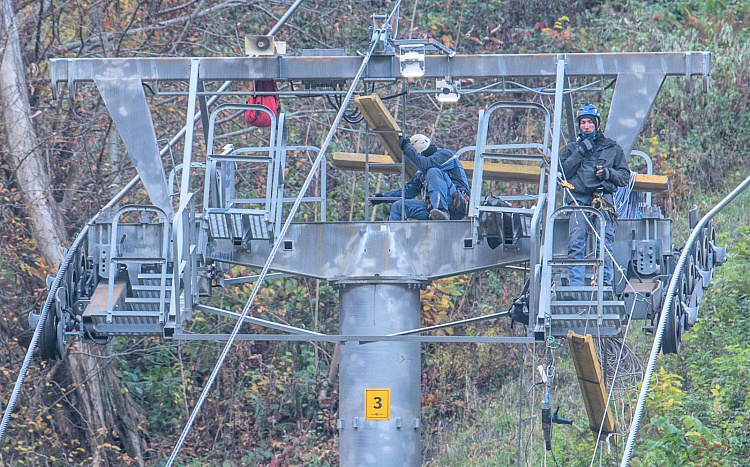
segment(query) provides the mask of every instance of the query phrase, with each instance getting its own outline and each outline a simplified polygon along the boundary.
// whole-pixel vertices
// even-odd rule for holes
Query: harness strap
[[[602,195],[598,193],[594,193],[592,201],[592,207],[593,207],[609,214],[612,220],[613,224],[617,224],[619,216],[616,209],[614,204],[609,200]]]

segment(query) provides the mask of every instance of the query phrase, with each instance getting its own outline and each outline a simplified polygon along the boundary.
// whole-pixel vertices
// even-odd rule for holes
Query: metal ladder
[[[109,241],[102,251],[102,268],[106,270],[107,282],[101,281],[92,294],[91,299],[83,313],[83,318],[95,335],[106,335],[110,333],[141,335],[161,335],[165,324],[173,318],[174,312],[169,305],[172,294],[173,279],[170,275],[172,264],[172,253],[170,249],[171,227],[166,213],[155,206],[128,206],[120,207],[113,215],[109,229]],[[139,223],[122,222],[122,218],[132,213],[140,213]]]
[[[594,285],[572,286],[563,286],[561,280],[555,280],[549,291],[550,296],[547,329],[548,336],[559,337],[567,337],[569,330],[581,335],[590,334],[597,336],[614,337],[620,336],[622,332],[622,325],[626,317],[626,303],[614,295],[612,287],[603,285],[605,255],[607,254],[604,247],[605,221],[602,213],[591,206],[561,206],[551,213],[551,223],[554,227],[547,233],[549,241],[555,246],[552,258],[544,263],[550,277],[560,277],[560,270],[572,266],[591,267],[595,272]],[[564,217],[576,212],[582,212],[593,221],[592,226],[597,227],[599,241],[587,257],[583,259],[572,259],[567,257],[567,224]],[[555,234],[563,237],[563,241],[555,241]]]
[[[267,113],[271,120],[271,129],[268,146],[234,148],[231,144],[226,145],[219,154],[207,154],[203,204],[203,216],[207,223],[207,229],[212,238],[232,239],[235,245],[247,245],[250,240],[265,240],[274,241],[275,234],[279,232],[283,221],[283,202],[293,202],[294,198],[284,198],[287,155],[288,151],[319,151],[319,147],[287,145],[287,136],[284,130],[286,116],[282,113],[277,117],[265,107],[252,104],[224,104],[217,107],[210,115],[207,146],[210,150],[214,145],[216,120],[217,116],[229,110],[255,110]],[[234,179],[238,171],[237,164],[264,164],[267,182],[265,196],[261,197],[237,197]],[[321,195],[304,197],[303,202],[317,202],[321,204],[321,221],[326,222],[326,167],[321,165]]]
[[[489,163],[527,161],[538,162],[542,167],[545,159],[549,159],[550,114],[542,105],[530,102],[503,102],[494,103],[485,110],[480,111],[476,146],[465,148],[456,155],[469,150],[474,150],[475,154],[470,203],[469,216],[474,222],[474,242],[479,244],[483,239],[481,225],[482,221],[491,215],[502,216],[502,226],[508,226],[503,233],[503,245],[511,245],[516,241],[519,234],[517,227],[519,218],[523,218],[521,235],[531,237],[535,242],[539,239],[532,233],[538,231],[541,218],[539,214],[545,203],[545,170],[540,170],[539,189],[536,195],[499,196],[500,200],[508,202],[508,206],[492,206],[482,203],[486,195],[483,191],[484,173],[485,164]],[[545,125],[542,143],[522,143],[488,144],[489,126],[493,113],[501,109],[538,111],[542,113]],[[510,202],[531,202],[536,203],[531,207],[511,207]],[[538,245],[531,249],[538,250]],[[538,151],[533,153],[528,151]]]

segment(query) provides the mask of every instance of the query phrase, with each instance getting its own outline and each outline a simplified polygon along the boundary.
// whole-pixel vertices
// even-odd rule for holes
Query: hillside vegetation
[[[687,209],[696,204],[704,213],[750,174],[750,3],[738,0],[634,1],[408,0],[401,6],[399,37],[434,37],[463,54],[706,50],[712,52],[712,74],[708,91],[687,91],[685,79],[669,79],[661,91],[636,147],[652,155],[656,172],[669,175],[672,190],[654,198],[675,221],[676,240],[688,238]],[[126,2],[108,1],[14,3],[37,143],[50,166],[54,198],[71,237],[135,174],[97,92],[88,88],[52,103],[48,60],[55,57],[242,56],[243,35],[267,33],[292,2],[288,0],[268,2]],[[33,363],[6,439],[0,447],[0,463],[6,465],[57,466],[164,465],[224,345],[210,342],[177,342],[143,338],[117,338],[106,349],[76,348],[73,352],[94,357],[117,376],[113,391],[133,404],[141,423],[131,429],[143,434],[145,458],[138,458],[114,426],[95,428],[80,409],[91,374],[78,375],[66,362]],[[699,324],[686,336],[681,355],[660,358],[631,466],[746,466],[750,448],[746,415],[750,409],[750,350],[746,344],[750,307],[747,263],[750,258],[750,194],[744,194],[716,218],[721,243],[730,245],[730,256],[705,300]],[[557,369],[555,403],[561,404],[561,415],[575,419],[573,426],[555,426],[553,450],[544,457],[540,429],[527,421],[542,401],[531,364],[545,358],[543,346],[423,345],[422,408],[424,464],[432,466],[516,465],[519,402],[523,398],[522,465],[589,466],[596,449],[604,450],[603,465],[617,465],[622,438],[597,446],[590,432],[566,347],[545,356]],[[237,342],[181,451],[179,466],[285,465],[338,466],[336,429],[338,390],[333,344]],[[0,402],[7,402],[32,335],[26,318],[45,298],[45,276],[54,269],[39,251],[7,146],[0,153]],[[276,36],[292,49],[341,47],[351,53],[366,48],[372,13],[388,13],[395,3],[387,0],[348,2],[321,0],[305,3]],[[523,274],[497,270],[437,281],[421,292],[424,326],[507,309],[521,289]],[[272,279],[256,299],[254,315],[321,332],[338,333],[338,294],[329,284],[312,279]],[[490,102],[466,98],[466,109],[454,113],[423,97],[410,97],[407,131],[424,130],[461,148],[476,141],[476,113]],[[330,105],[321,99],[282,100],[291,121],[290,139],[319,146],[334,116]],[[328,220],[363,219],[363,174],[331,172]],[[184,95],[160,99],[159,138],[169,137],[184,125]],[[333,150],[361,151],[364,144],[361,127],[351,123],[336,137]],[[501,320],[464,328],[466,334],[521,335],[520,326]],[[248,286],[229,286],[213,298],[241,309],[252,289]],[[616,409],[624,413],[634,407],[638,381],[635,376],[617,391]],[[652,339],[635,330],[629,367],[636,374]],[[192,331],[231,330],[233,321],[197,315]],[[385,177],[369,180],[371,191],[399,181]],[[607,109],[607,92],[591,98]],[[236,275],[254,272],[237,268]]]

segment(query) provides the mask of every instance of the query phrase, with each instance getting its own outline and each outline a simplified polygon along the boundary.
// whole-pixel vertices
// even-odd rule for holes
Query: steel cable
[[[172,466],[211,388],[242,326],[252,304],[259,291],[265,277],[278,251],[307,190],[311,184],[316,172],[324,158],[325,153],[332,140],[334,133],[344,114],[354,93],[357,84],[361,78],[374,50],[378,43],[376,38],[370,45],[368,52],[364,55],[361,66],[353,79],[349,91],[346,95],[333,122],[325,140],[296,199],[260,273],[257,281],[238,319],[200,396],[171,454],[164,467]],[[399,0],[393,10],[397,11],[400,4]],[[378,34],[382,35],[384,31],[380,30]],[[393,17],[392,13],[389,19]]]
[[[699,237],[704,226],[720,211],[750,185],[750,177],[748,177],[701,219],[693,229],[687,241],[676,266],[667,291],[658,326],[655,332],[654,340],[644,376],[633,420],[620,467],[627,467],[630,461],[641,419],[645,406],[645,399],[647,394],[664,333],[668,316],[672,309],[672,302],[677,291],[677,287],[680,276],[680,272],[684,268],[693,246]]]

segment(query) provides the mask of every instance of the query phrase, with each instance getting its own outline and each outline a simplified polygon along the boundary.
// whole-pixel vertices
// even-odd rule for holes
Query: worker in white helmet
[[[415,134],[410,138],[400,137],[400,146],[404,154],[419,170],[411,180],[404,186],[403,190],[396,190],[383,193],[376,193],[369,199],[372,205],[391,202],[388,198],[399,198],[403,195],[405,199],[403,207],[404,218],[402,218],[402,203],[400,199],[393,203],[389,219],[393,221],[407,219],[428,220],[426,219],[438,220],[461,219],[466,215],[470,190],[466,174],[460,162],[453,152],[444,148],[437,148],[428,137],[422,134]],[[420,194],[424,195],[421,200],[412,199]]]

